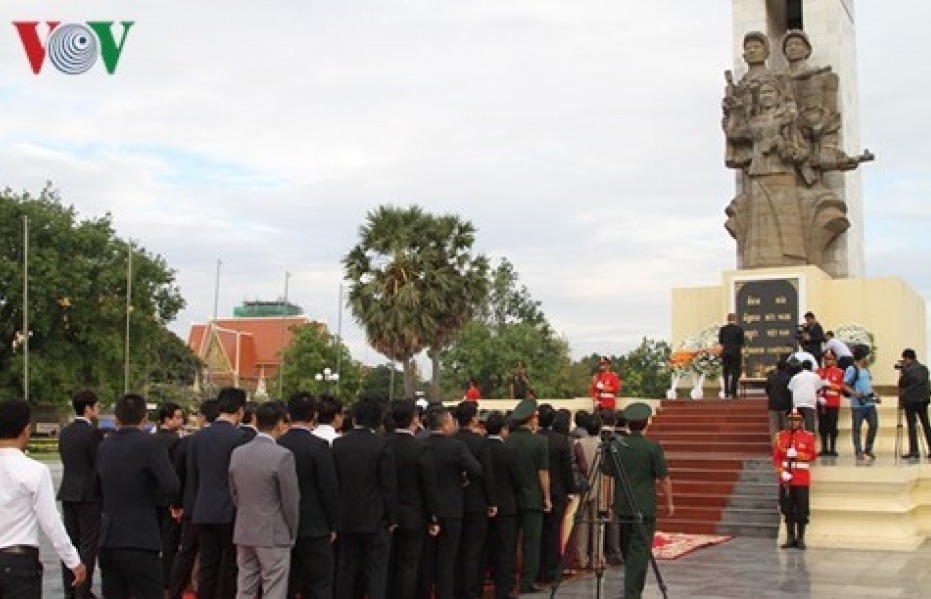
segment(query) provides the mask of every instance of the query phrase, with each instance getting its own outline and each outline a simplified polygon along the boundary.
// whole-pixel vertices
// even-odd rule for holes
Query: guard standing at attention
[[[612,410],[616,408],[616,398],[621,388],[621,381],[619,375],[611,370],[611,360],[603,355],[599,361],[599,371],[593,376],[590,388],[591,395],[594,402],[594,410],[596,411],[600,408],[608,408]]]
[[[804,430],[803,416],[797,409],[793,409],[787,416],[786,428],[776,436],[773,448],[773,461],[780,478],[779,499],[780,508],[787,528],[787,540],[780,547],[784,549],[790,548],[807,549],[804,540],[806,526],[809,521],[809,509],[810,465],[816,458],[814,433]]]

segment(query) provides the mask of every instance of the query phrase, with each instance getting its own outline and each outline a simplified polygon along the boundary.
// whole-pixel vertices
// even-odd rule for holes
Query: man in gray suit
[[[285,599],[287,591],[291,549],[295,542],[298,527],[300,495],[293,452],[276,444],[276,440],[287,430],[286,409],[281,402],[269,402],[259,406],[256,411],[257,435],[254,440],[235,449],[232,453],[229,470],[230,488],[233,502],[237,509],[233,540],[237,548],[238,582],[237,599],[254,599],[261,587],[263,599]]]

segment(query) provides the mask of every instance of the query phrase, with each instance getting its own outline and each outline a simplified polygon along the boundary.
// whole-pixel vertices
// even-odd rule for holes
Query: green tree
[[[565,339],[554,334],[541,309],[540,303],[534,300],[526,286],[522,285],[512,263],[503,258],[497,267],[488,274],[487,291],[479,306],[477,319],[468,324],[443,354],[442,396],[448,398],[461,397],[469,378],[476,378],[483,397],[496,398],[509,397],[509,383],[518,362],[525,362],[533,387],[538,397],[565,398],[577,396],[580,385],[574,378],[568,343]]]
[[[38,196],[6,190],[0,193],[0,330],[0,391],[12,395],[24,396],[23,374],[25,365],[23,335],[25,230],[23,217],[28,217],[28,245],[29,395],[32,400],[63,404],[77,388],[86,387],[96,389],[107,404],[124,389],[125,338],[129,333],[129,389],[141,391],[147,381],[149,365],[155,362],[165,328],[184,305],[172,271],[161,257],[116,237],[109,215],[81,220],[73,207],[63,205],[56,191],[47,186]],[[132,292],[127,293],[127,278]]]
[[[316,323],[306,325],[292,328],[293,336],[291,342],[284,352],[284,365],[282,373],[283,389],[283,398],[288,398],[293,392],[303,391],[319,394],[326,392],[328,387],[331,395],[338,395],[349,403],[357,396],[362,386],[362,371],[360,365],[353,360],[347,347],[340,340]],[[325,368],[330,368],[332,373],[339,374],[338,382],[331,382],[328,386],[325,380],[317,380],[317,374],[323,374]],[[276,383],[269,380],[269,388],[277,391]]]
[[[377,398],[387,403],[391,399],[399,399],[405,397],[403,386],[403,371],[398,371],[394,364],[390,363],[378,365],[368,370],[364,378],[362,389],[359,395],[361,396]]]
[[[652,399],[664,398],[670,383],[671,371],[669,367],[671,348],[667,342],[654,340],[644,337],[638,347],[625,354],[608,356],[612,361],[614,369],[622,378],[622,396]],[[579,363],[588,374],[589,378],[598,370],[598,362],[601,356],[596,353],[583,358]]]
[[[412,358],[428,347],[436,349],[443,348],[472,315],[472,298],[481,296],[483,289],[471,289],[470,285],[481,286],[487,267],[484,257],[471,254],[471,246],[474,241],[474,227],[452,216],[434,217],[417,206],[406,208],[383,206],[368,214],[366,222],[360,228],[360,239],[343,260],[346,278],[349,282],[348,304],[353,315],[365,331],[368,341],[377,351],[403,365],[405,395],[413,395],[417,372]]]

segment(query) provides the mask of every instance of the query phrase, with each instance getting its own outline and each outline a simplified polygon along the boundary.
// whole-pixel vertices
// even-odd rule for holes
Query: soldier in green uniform
[[[613,477],[619,477],[618,466],[622,467],[628,478],[632,497],[628,498],[621,480],[617,480],[614,509],[620,521],[623,552],[625,556],[624,599],[639,599],[642,595],[656,527],[657,505],[655,487],[655,480],[661,481],[669,517],[674,513],[672,486],[662,448],[659,444],[643,436],[652,412],[649,405],[642,403],[632,403],[624,409],[623,414],[631,434],[623,438],[615,437],[610,442],[604,462],[604,472]],[[636,521],[637,512],[642,513],[643,535]]]
[[[511,414],[512,430],[505,442],[514,449],[517,459],[519,483],[517,491],[517,499],[519,515],[519,527],[522,534],[522,564],[520,580],[520,594],[540,592],[544,589],[535,582],[539,575],[540,563],[540,550],[544,512],[549,512],[552,508],[549,484],[549,469],[548,446],[546,438],[536,434],[537,422],[537,402],[533,399],[523,399]]]

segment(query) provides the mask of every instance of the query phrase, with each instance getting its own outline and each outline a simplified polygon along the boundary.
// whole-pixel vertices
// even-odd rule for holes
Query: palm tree
[[[401,362],[404,368],[405,394],[413,395],[415,380],[413,357],[428,347],[442,348],[469,319],[474,309],[473,297],[484,295],[482,284],[488,264],[484,256],[472,256],[470,247],[474,241],[474,227],[454,216],[434,217],[416,205],[406,208],[382,206],[367,215],[366,223],[360,227],[360,241],[342,261],[349,284],[348,304],[354,317],[364,329],[370,345],[388,358]],[[436,382],[438,366],[434,357]]]

